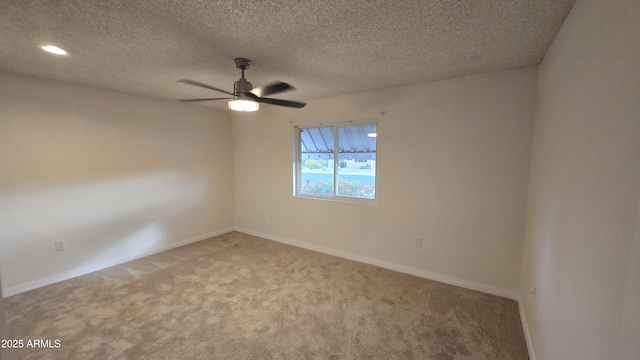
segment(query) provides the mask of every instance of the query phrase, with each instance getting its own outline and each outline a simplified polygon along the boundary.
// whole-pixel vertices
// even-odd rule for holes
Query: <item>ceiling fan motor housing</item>
[[[245,94],[247,94],[253,89],[252,84],[242,77],[241,79],[235,82],[234,85],[234,96],[236,99],[239,98],[251,99],[251,97]]]

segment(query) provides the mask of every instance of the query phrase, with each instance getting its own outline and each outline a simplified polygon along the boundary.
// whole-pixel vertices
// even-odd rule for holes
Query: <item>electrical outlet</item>
[[[536,293],[537,289],[538,288],[534,287],[531,292],[533,300],[534,299],[536,298]]]
[[[270,221],[273,221],[274,219],[274,218],[273,214],[270,214],[269,217]]]
[[[57,252],[66,250],[65,245],[63,241],[56,241],[55,244],[55,251]]]
[[[422,246],[422,241],[423,239],[418,237],[416,238],[415,239],[415,245],[413,246],[421,248]]]

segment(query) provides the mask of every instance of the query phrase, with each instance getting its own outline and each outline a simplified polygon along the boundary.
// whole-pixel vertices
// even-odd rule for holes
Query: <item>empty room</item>
[[[280,0],[248,1],[3,0],[0,4],[0,359],[423,359],[636,360],[640,358],[640,4],[635,0],[530,0],[460,1],[446,0],[340,1]]]

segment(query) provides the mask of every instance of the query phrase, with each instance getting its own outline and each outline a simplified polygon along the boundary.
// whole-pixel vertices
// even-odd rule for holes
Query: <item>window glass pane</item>
[[[364,126],[358,126],[342,127],[338,128],[338,146],[339,150],[338,161],[338,182],[337,195],[342,196],[372,199],[375,199],[376,147],[377,132],[376,125],[368,125]]]
[[[320,128],[314,128],[300,129],[300,181],[300,194],[307,195],[329,197],[334,196],[334,139],[332,127],[324,127]]]

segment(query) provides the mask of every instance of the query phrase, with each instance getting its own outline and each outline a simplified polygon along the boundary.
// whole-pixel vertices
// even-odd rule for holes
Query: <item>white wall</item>
[[[315,100],[302,110],[281,109],[264,105],[257,114],[233,114],[235,218],[237,228],[289,240],[403,266],[429,273],[466,281],[468,285],[481,285],[482,290],[509,296],[517,294],[519,278],[536,85],[537,68],[525,68]],[[380,117],[380,111],[387,112],[379,122],[378,153],[378,204],[374,206],[296,198],[292,197],[292,172],[293,124],[312,124]],[[413,247],[415,235],[425,238],[422,249]]]
[[[640,221],[638,215],[640,182],[640,2],[633,0],[615,1],[577,1],[540,66],[529,195],[520,293],[535,356],[539,360],[590,359],[640,359]],[[536,299],[529,292],[537,286]]]
[[[0,72],[0,231],[0,262],[5,296],[151,252],[233,227],[231,119],[226,112],[44,79]],[[54,252],[54,241],[65,241],[67,251]]]

